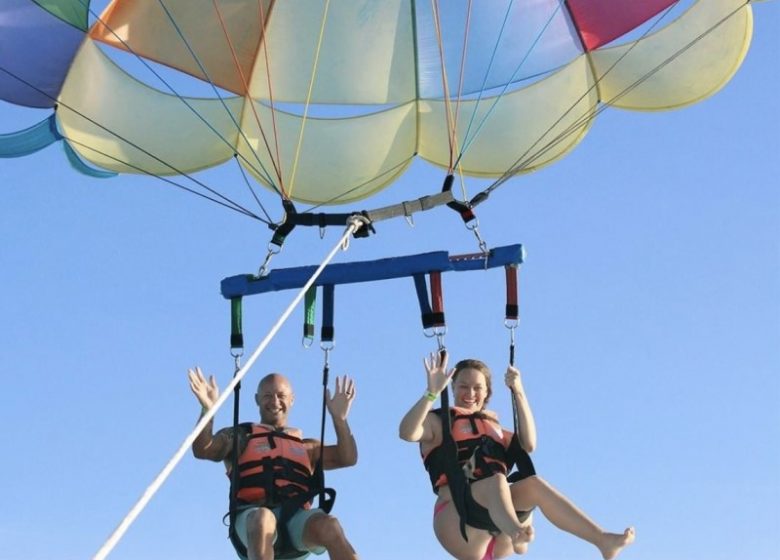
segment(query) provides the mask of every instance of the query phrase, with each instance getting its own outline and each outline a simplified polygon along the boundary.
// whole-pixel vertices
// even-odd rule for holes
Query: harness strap
[[[440,394],[441,404],[440,415],[442,426],[442,450],[444,458],[443,465],[452,497],[452,502],[455,507],[460,519],[460,531],[465,541],[469,541],[466,532],[467,503],[467,495],[470,495],[470,489],[466,481],[465,474],[459,464],[457,447],[451,432],[451,416],[449,412],[449,397],[448,392],[445,388]]]
[[[334,320],[334,308],[335,286],[332,284],[322,285],[322,291],[323,301],[322,308],[323,316],[321,330],[321,341],[332,343],[335,335]]]
[[[467,224],[475,219],[476,217],[472,209],[471,203],[465,203],[454,199],[446,204],[451,209],[455,210],[460,216],[463,222]],[[454,177],[451,173],[445,177],[445,178],[442,188],[442,193],[451,193]]]
[[[242,296],[231,297],[231,329],[230,344],[231,350],[243,350],[244,343],[242,329]]]
[[[316,312],[315,303],[316,305],[316,286],[312,285],[307,291],[305,295],[304,306],[304,315],[303,336],[304,346],[309,347],[313,341],[314,335],[314,324]]]
[[[421,318],[424,330],[426,330],[437,327],[444,327],[446,323],[444,315],[440,272],[434,271],[429,274],[431,286],[431,299],[429,301],[428,290],[424,274],[420,273],[412,275],[415,286],[416,292],[421,313]],[[433,301],[433,308],[431,305],[431,300]]]

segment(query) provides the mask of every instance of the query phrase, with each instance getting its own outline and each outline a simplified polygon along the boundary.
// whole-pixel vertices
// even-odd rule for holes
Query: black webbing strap
[[[269,227],[274,230],[274,234],[272,238],[271,243],[280,247],[282,246],[286,238],[297,224],[295,222],[295,218],[298,214],[294,205],[290,199],[283,199],[282,203],[285,213],[285,219],[283,223],[279,225],[275,224],[269,224]]]
[[[443,307],[443,298],[441,284],[441,273],[437,271],[429,273],[431,288],[431,298],[428,297],[428,288],[424,274],[414,274],[413,278],[421,314],[421,318],[423,329],[427,330],[436,327],[443,327],[446,325]],[[431,301],[434,303],[432,308]]]
[[[514,334],[519,318],[518,291],[518,269],[517,265],[505,265],[506,291],[505,325],[510,331],[509,360],[510,367],[515,365],[515,339]],[[514,393],[510,388],[510,398],[512,407],[513,423],[513,435],[508,454],[511,462],[507,466],[510,471],[515,464],[519,470],[515,475],[520,475],[524,472],[533,471],[533,466],[531,461],[521,444],[519,435],[518,410]],[[512,482],[513,477],[509,475],[508,480]]]
[[[464,223],[468,223],[477,218],[473,212],[471,203],[467,203],[453,199],[453,200],[447,203],[447,206],[459,213]],[[451,192],[454,180],[454,176],[450,174],[445,177],[445,178],[442,188],[442,192]]]
[[[321,330],[321,341],[324,343],[332,343],[335,335],[334,320],[334,308],[335,286],[332,284],[322,285],[322,294],[323,298],[322,307],[323,316]]]
[[[442,425],[442,437],[443,469],[447,478],[447,482],[450,489],[453,504],[460,518],[460,531],[464,539],[468,541],[466,530],[467,508],[467,494],[470,490],[466,481],[465,474],[459,463],[457,446],[451,432],[451,417],[450,413],[448,389],[444,388],[440,395],[441,406],[440,411],[440,417]]]
[[[239,474],[238,464],[240,439],[239,430],[240,388],[240,382],[234,387],[233,404],[233,444],[231,454],[230,487],[229,498],[229,537],[237,551],[245,557],[247,556],[246,548],[237,536],[235,532],[235,523],[236,517],[239,511],[237,498]],[[243,553],[238,547],[243,548]],[[238,373],[237,369],[234,376]]]

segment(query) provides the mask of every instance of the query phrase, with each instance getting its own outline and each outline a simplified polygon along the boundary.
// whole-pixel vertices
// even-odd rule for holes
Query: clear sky
[[[540,172],[513,180],[478,209],[482,235],[491,246],[523,242],[528,254],[520,274],[521,308],[517,358],[538,425],[537,471],[610,531],[636,525],[638,542],[621,556],[627,560],[780,559],[780,192],[778,186],[780,4],[757,3],[753,45],[740,71],[720,93],[697,105],[671,113],[639,114],[607,110],[573,154]],[[221,278],[258,270],[270,233],[262,226],[149,178],[88,179],[71,170],[60,149],[52,147],[26,158],[0,161],[0,310],[4,323],[0,346],[0,443],[0,560],[84,559],[93,555],[189,433],[201,410],[186,383],[186,369],[197,364],[227,385],[234,365],[228,349],[229,305],[218,293]],[[426,389],[422,359],[436,344],[422,335],[411,279],[336,288],[336,347],[331,356],[332,375],[348,373],[356,378],[358,395],[349,419],[360,449],[358,466],[326,476],[339,493],[335,510],[362,559],[447,558],[430,530],[433,496],[415,446],[397,438],[398,420]],[[233,558],[222,522],[229,485],[220,465],[198,461],[188,454],[110,556],[115,560]],[[503,325],[503,277],[499,271],[443,275],[449,332],[445,341],[454,358],[480,357],[500,375],[507,363],[508,332]],[[298,394],[290,422],[315,438],[319,428],[322,351],[300,346],[301,313],[298,309],[245,379],[242,419],[256,419],[252,390],[264,373],[280,370],[290,377]],[[413,228],[404,221],[379,223],[375,237],[354,241],[338,263],[444,249],[456,254],[476,251],[476,241],[452,212],[440,210],[418,215]],[[539,560],[599,558],[596,549],[556,529],[537,513],[537,537],[526,557]],[[279,267],[318,263],[341,232],[296,231],[272,265]],[[249,297],[245,303],[245,331],[249,350],[262,339],[294,292]],[[375,207],[436,190],[443,172],[417,163],[399,184],[370,203]],[[7,132],[35,123],[46,114],[0,104],[0,131]],[[509,395],[498,387],[491,405],[511,425]],[[233,169],[210,172],[212,183],[238,180]],[[217,426],[231,423],[230,406],[217,412]]]

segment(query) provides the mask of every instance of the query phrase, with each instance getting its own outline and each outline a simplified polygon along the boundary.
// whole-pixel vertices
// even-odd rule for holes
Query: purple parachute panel
[[[2,0],[5,5],[0,16],[0,99],[21,105],[44,108],[54,106],[73,57],[84,38],[85,33],[51,14],[29,0]]]
[[[627,33],[678,1],[679,0],[644,0],[640,1],[630,0],[568,0],[566,4],[579,31],[586,50],[593,50]]]

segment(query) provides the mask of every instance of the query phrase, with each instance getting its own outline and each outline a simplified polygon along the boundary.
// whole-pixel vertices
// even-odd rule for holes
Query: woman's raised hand
[[[434,352],[424,359],[424,364],[427,374],[427,390],[434,395],[440,394],[448,385],[454,373],[454,368],[447,372],[448,353],[444,352]]]

